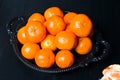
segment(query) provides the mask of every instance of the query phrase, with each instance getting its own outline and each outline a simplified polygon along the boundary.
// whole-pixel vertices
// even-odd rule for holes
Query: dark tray
[[[91,52],[89,54],[85,55],[79,55],[74,51],[73,51],[75,58],[75,63],[70,67],[65,69],[61,69],[56,66],[56,63],[53,67],[46,69],[38,67],[35,63],[34,60],[28,60],[24,58],[21,54],[21,50],[22,44],[20,44],[16,37],[16,32],[17,34],[18,29],[26,24],[27,19],[23,17],[17,17],[13,19],[7,24],[7,29],[8,33],[10,36],[10,42],[14,50],[17,57],[26,65],[34,70],[41,71],[39,72],[54,73],[58,73],[70,71],[78,68],[83,67],[89,66],[89,64],[100,61],[101,60],[105,59],[106,56],[110,54],[110,44],[105,40],[103,38],[101,33],[95,29],[93,30],[95,31],[93,37],[91,38],[93,43],[93,47]]]

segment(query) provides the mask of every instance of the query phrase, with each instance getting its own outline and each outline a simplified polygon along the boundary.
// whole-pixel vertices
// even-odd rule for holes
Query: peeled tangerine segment
[[[99,80],[120,80],[120,64],[113,64],[109,66],[104,69],[102,73],[103,73],[104,76]]]

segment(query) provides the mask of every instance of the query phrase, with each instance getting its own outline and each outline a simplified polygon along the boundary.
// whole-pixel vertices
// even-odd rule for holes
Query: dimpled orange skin
[[[89,17],[85,14],[77,14],[72,20],[70,24],[70,27],[71,31],[79,37],[84,37],[89,36],[90,33],[92,29],[92,23]]]
[[[51,49],[42,49],[40,50],[39,50],[35,57],[35,62],[39,67],[44,68],[49,68],[54,64],[55,60],[55,55]]]
[[[58,16],[54,16],[50,18],[50,19],[45,22],[45,26],[46,26],[49,33],[53,35],[55,35],[59,32],[64,30],[66,25],[64,21],[61,17]]]
[[[34,59],[37,52],[38,50],[39,52],[40,48],[38,44],[32,43],[26,43],[22,46],[21,51],[21,52],[24,58],[25,57],[27,59]]]
[[[78,43],[75,49],[75,50],[78,54],[83,55],[87,54],[91,51],[92,47],[92,42],[90,38],[88,37],[82,37],[84,38],[79,38]]]
[[[26,26],[26,35],[28,39],[32,42],[37,43],[42,41],[46,36],[46,29],[42,23],[41,22],[31,21],[27,23]]]
[[[55,43],[58,49],[66,49],[71,50],[75,47],[76,43],[76,39],[77,40],[75,35],[71,32],[63,31],[62,31],[58,33],[55,38]]]
[[[25,28],[27,27],[24,27],[26,26],[22,27],[18,30],[17,34],[17,38],[18,40],[21,44],[25,44],[25,43],[29,42],[29,41],[26,36],[26,32]]]
[[[40,21],[42,23],[46,22],[45,21],[45,20],[44,16],[40,13],[34,13],[29,17],[28,22],[31,21]]]
[[[56,56],[55,60],[58,67],[63,69],[66,68],[67,68],[73,65],[74,61],[74,55],[68,50],[60,50],[56,55]]]
[[[48,34],[45,39],[41,42],[41,48],[48,48],[54,51],[58,48],[56,47],[55,42],[55,36],[50,34]]]
[[[56,15],[62,17],[64,16],[63,11],[58,7],[51,7],[47,9],[46,9],[44,13],[44,16],[46,20],[47,20],[53,16]]]

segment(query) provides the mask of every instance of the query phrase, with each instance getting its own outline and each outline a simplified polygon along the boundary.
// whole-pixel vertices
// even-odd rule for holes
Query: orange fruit
[[[26,32],[25,28],[27,27],[23,26],[25,27],[21,27],[18,31],[17,34],[17,38],[20,43],[23,44],[24,44],[29,41],[26,36]]]
[[[56,55],[55,59],[57,66],[63,69],[63,68],[67,68],[73,65],[74,61],[74,55],[68,50],[60,50]]]
[[[119,72],[120,70],[120,64],[112,64],[104,68],[102,72],[104,76],[106,73],[107,73],[115,71],[115,72]]]
[[[114,80],[114,79],[119,80],[120,80],[120,72],[116,72],[116,73],[111,74],[111,76],[113,79]]]
[[[62,31],[57,34],[56,35],[55,39],[55,43],[58,49],[66,49],[71,50],[75,47],[76,41],[76,37],[73,33],[65,31]]]
[[[26,26],[26,35],[29,40],[35,43],[41,42],[45,37],[46,35],[46,29],[41,22],[37,22],[33,21],[35,22],[32,21],[30,22],[28,22]]]
[[[40,21],[42,23],[46,22],[45,21],[45,20],[44,16],[40,13],[34,13],[29,17],[28,22],[31,21]]]
[[[103,78],[102,76],[101,80],[120,80],[120,64],[112,64],[103,69],[102,74],[103,72]]]
[[[62,17],[64,16],[63,11],[58,7],[49,7],[49,8],[45,10],[44,15],[45,19],[47,20],[53,16],[56,15]]]
[[[72,32],[70,28],[70,25],[67,25],[65,31]]]
[[[35,43],[26,43],[22,46],[21,51],[21,52],[24,58],[25,57],[27,59],[34,59],[37,51],[41,50],[40,49],[39,45]]]
[[[38,66],[42,68],[48,68],[52,66],[54,64],[55,60],[55,55],[51,49],[42,49],[38,51],[35,57],[35,61]]]
[[[80,37],[85,37],[89,35],[92,29],[92,23],[89,17],[85,14],[77,14],[72,20],[70,24],[70,28],[73,33]]]
[[[64,17],[64,21],[68,24],[70,24],[72,20],[77,14],[78,13],[73,12],[70,12],[66,13]]]
[[[55,36],[53,35],[48,34],[45,39],[41,42],[41,48],[48,48],[54,51],[57,49],[55,43]]]
[[[79,38],[78,44],[77,45],[75,49],[75,50],[78,54],[83,55],[87,54],[91,51],[92,47],[92,42],[90,38],[88,37],[82,37],[84,38]]]
[[[46,21],[45,26],[46,24],[47,29],[50,34],[55,35],[59,32],[65,29],[66,24],[65,23],[63,19],[64,18],[62,18],[58,16],[54,16],[52,17]]]

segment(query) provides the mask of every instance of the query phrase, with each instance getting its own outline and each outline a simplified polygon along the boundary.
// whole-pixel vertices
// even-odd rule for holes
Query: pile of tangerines
[[[72,50],[77,51],[75,52],[81,55],[83,55],[87,54],[91,51],[92,47],[92,42],[90,38],[90,37],[92,34],[93,30],[92,23],[89,17],[85,14],[80,14],[73,12],[67,12],[64,14],[62,10],[58,7],[49,7],[49,8],[45,10],[44,15],[40,13],[34,13],[29,17],[27,22],[26,25],[20,28],[17,33],[17,38],[20,43],[24,45],[22,46],[21,50],[22,56],[29,60],[34,60],[37,66],[38,66],[41,68],[51,68],[55,63],[58,67],[63,69],[72,66],[75,60],[74,57],[74,53],[72,53]]]

